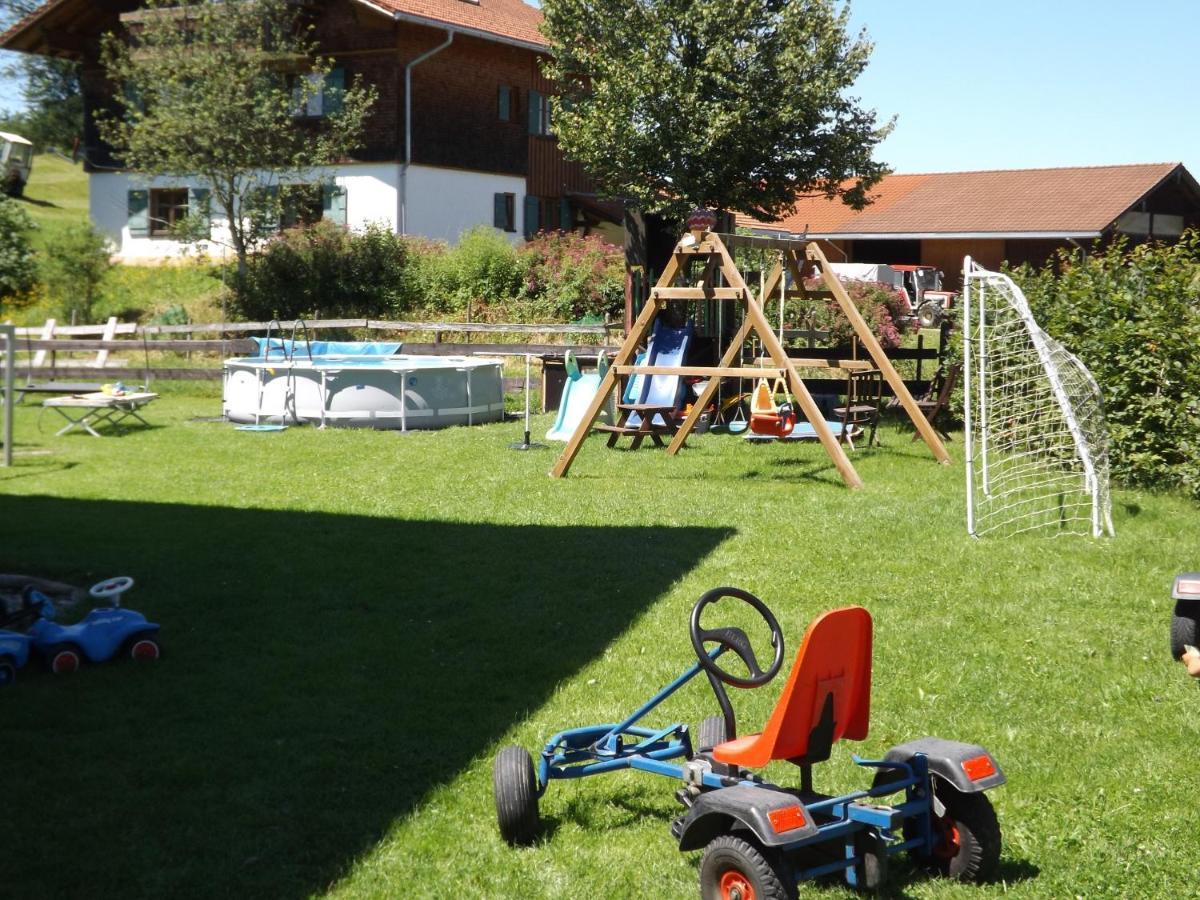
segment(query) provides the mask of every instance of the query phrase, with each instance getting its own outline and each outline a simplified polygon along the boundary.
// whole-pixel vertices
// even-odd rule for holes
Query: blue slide
[[[574,433],[593,399],[608,368],[608,357],[602,349],[598,355],[597,371],[585,374],[580,371],[578,363],[570,351],[565,354],[565,366],[567,374],[555,424],[546,434],[546,439],[567,442]],[[611,393],[600,417],[610,424],[614,421],[613,395]]]
[[[636,365],[682,367],[693,331],[693,324],[690,320],[683,328],[670,328],[659,318],[655,323],[644,357],[639,355]],[[675,408],[679,407],[684,388],[682,377],[673,375],[654,375],[649,377],[635,376],[631,378],[623,402]],[[638,412],[632,412],[626,423],[627,428],[636,428],[642,422]],[[666,425],[661,416],[656,416],[655,425]]]

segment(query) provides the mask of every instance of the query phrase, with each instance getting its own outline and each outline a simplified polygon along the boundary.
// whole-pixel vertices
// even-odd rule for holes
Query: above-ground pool
[[[296,424],[304,422],[321,425],[409,430],[498,421],[504,416],[502,360],[490,358],[384,355],[388,349],[399,349],[399,345],[313,342],[280,348],[277,341],[261,356],[230,359],[224,363],[223,413],[230,421],[242,424]]]

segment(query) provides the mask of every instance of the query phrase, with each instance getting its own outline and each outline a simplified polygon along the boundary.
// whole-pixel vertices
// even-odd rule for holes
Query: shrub
[[[106,275],[113,266],[109,241],[89,223],[69,227],[48,239],[42,263],[42,275],[50,297],[64,320],[86,322],[91,321],[93,308],[101,294],[101,287]]]
[[[403,288],[407,249],[405,241],[386,228],[370,224],[363,232],[352,232],[326,221],[284,231],[266,244],[261,253],[248,261],[247,271],[238,283],[236,306],[239,313],[252,320],[291,319],[317,314],[328,317],[384,317],[395,306]]]
[[[0,299],[9,299],[21,297],[33,289],[37,281],[37,268],[30,240],[30,233],[35,226],[28,214],[14,201],[0,196]]]
[[[548,232],[540,234],[519,250],[524,270],[524,292],[526,297],[540,299],[551,317],[565,321],[577,321],[584,318],[609,319],[620,315],[624,301],[624,268],[622,251],[610,245],[597,236],[584,236],[577,233]]]
[[[1122,240],[1080,262],[1065,251],[1039,272],[1024,268],[1012,273],[1025,292],[1039,325],[1070,349],[1090,368],[1102,389],[1113,444],[1111,458],[1113,473],[1129,484],[1151,487],[1180,488],[1200,500],[1200,369],[1195,360],[1200,341],[1200,234],[1192,231],[1174,245],[1147,244],[1131,248]]]
[[[901,346],[907,305],[901,293],[880,283],[848,280],[842,281],[850,298],[884,349],[891,349]],[[837,346],[849,345],[854,335],[854,330],[835,299],[830,298],[806,307],[803,300],[792,300],[785,304],[785,323],[788,327],[811,328],[830,332],[833,344]],[[805,283],[808,290],[825,290],[825,283],[819,279]]]

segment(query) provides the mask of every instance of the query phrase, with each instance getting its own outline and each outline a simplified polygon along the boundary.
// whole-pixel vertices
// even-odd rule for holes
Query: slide
[[[670,328],[660,319],[655,322],[644,360],[640,359],[636,363],[657,366],[683,366],[694,325],[690,320],[683,328]],[[676,408],[680,408],[683,389],[682,376],[655,375],[648,378],[637,376],[631,379],[625,402]],[[625,425],[630,428],[637,428],[641,421],[639,414],[632,412]],[[656,416],[655,425],[665,425],[660,416]]]
[[[596,372],[582,373],[572,353],[568,350],[565,357],[565,366],[567,374],[555,424],[546,434],[546,439],[565,442],[571,438],[593,399],[608,368],[608,357],[602,349],[599,353]],[[615,419],[613,397],[611,393],[600,418],[611,425]]]

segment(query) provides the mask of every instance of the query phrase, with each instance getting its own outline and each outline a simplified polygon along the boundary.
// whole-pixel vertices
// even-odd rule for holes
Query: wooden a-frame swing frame
[[[808,241],[722,235],[711,231],[692,231],[678,242],[666,267],[610,366],[588,408],[551,471],[552,478],[565,476],[610,394],[618,385],[620,376],[686,375],[706,377],[707,384],[667,447],[668,455],[677,454],[724,377],[783,378],[847,487],[861,488],[862,480],[798,374],[796,367],[844,367],[842,360],[790,359],[763,313],[763,303],[779,289],[787,271],[796,287],[786,291],[786,297],[833,297],[851,325],[855,334],[894,392],[901,405],[939,463],[949,464],[948,453],[841,283],[831,271],[818,244]],[[742,324],[716,367],[633,365],[637,351],[649,334],[657,316],[670,300],[696,301],[731,301],[741,305],[744,315]],[[757,298],[742,278],[728,247],[741,245],[777,248],[781,253]],[[772,366],[741,366],[742,346],[752,334],[757,336]],[[693,287],[674,284],[695,259],[705,261],[702,276]],[[804,286],[804,276],[818,266],[826,291],[809,291]],[[724,279],[723,287],[715,283],[718,272]]]

